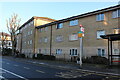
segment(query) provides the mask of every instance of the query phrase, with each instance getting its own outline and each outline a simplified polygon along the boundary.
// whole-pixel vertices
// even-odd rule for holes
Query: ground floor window
[[[98,56],[105,56],[105,49],[103,49],[99,48],[97,52],[98,52]]]
[[[56,54],[62,54],[62,49],[56,49]]]
[[[114,52],[113,53],[115,54],[119,54],[119,49],[115,49],[113,50]]]
[[[71,56],[75,56],[79,53],[77,53],[77,49],[70,49],[70,54]]]

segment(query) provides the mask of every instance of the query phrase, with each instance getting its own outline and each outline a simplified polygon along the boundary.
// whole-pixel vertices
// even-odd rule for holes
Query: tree
[[[11,17],[11,19],[10,17],[7,21],[6,19],[7,25],[7,27],[9,32],[11,36],[12,46],[12,54],[15,55],[16,47],[17,42],[16,39],[17,35],[16,37],[16,33],[20,26],[20,22],[21,20],[22,19],[18,18],[18,15],[14,13]]]
[[[3,55],[3,51],[5,47],[7,44],[6,45],[7,39],[7,37],[8,35],[2,32],[1,35],[2,48],[2,53]]]

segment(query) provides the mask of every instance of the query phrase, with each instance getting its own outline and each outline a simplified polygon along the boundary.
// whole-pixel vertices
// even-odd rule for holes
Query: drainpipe
[[[52,27],[51,25],[51,29],[50,38],[50,55],[52,55],[51,51],[52,53]]]

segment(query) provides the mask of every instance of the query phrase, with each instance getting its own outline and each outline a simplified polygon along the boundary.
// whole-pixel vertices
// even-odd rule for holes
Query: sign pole
[[[82,41],[82,36],[80,39],[80,55],[79,53],[80,61],[80,67],[82,67],[82,46],[83,48]]]
[[[82,25],[80,25],[80,31],[78,35],[79,35],[78,37],[79,37],[79,40],[80,40],[80,52],[79,51],[80,67],[82,67],[82,54],[83,54],[83,36],[84,36],[84,29]],[[81,32],[81,33],[80,32]],[[81,34],[81,35],[80,35]]]

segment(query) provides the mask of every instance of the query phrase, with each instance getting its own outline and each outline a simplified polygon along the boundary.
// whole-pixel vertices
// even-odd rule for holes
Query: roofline
[[[31,18],[21,26],[18,30],[25,26],[27,24],[31,21],[38,18],[41,19],[39,18],[43,19],[46,19],[54,21],[58,21],[57,20],[46,17],[40,17],[34,16]]]
[[[43,25],[36,27],[37,28],[46,27],[44,26],[49,26],[53,25],[57,23],[60,23],[72,20],[81,18],[93,15],[105,12],[110,11],[117,9],[119,9],[120,7],[120,5],[115,5],[117,6],[113,6],[106,8],[94,11],[82,14],[75,16],[69,17],[65,19],[63,19],[56,21]]]

